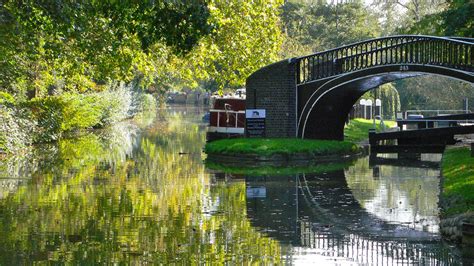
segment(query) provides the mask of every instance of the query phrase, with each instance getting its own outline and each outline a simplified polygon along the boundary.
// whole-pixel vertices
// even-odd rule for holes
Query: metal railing
[[[406,110],[404,113],[404,119],[408,119],[408,115],[412,113],[413,114],[430,114],[430,113],[437,116],[444,115],[449,114],[447,115],[456,114],[467,114],[471,111],[469,110],[463,109],[465,110],[443,110],[438,109],[434,110]]]
[[[240,123],[242,128],[245,121],[245,111],[221,110],[223,109],[212,109],[209,111],[211,116],[213,113],[217,113],[217,127],[231,127],[238,128]],[[225,120],[226,121],[221,121],[221,118]]]
[[[403,128],[404,125],[415,125],[418,127],[410,129],[412,130],[433,128],[449,127],[467,125],[474,125],[474,120],[460,119],[456,120],[422,119],[408,119],[406,120],[399,120],[397,121],[397,125],[400,129],[402,131],[406,130],[410,130],[409,128]]]
[[[377,66],[401,64],[402,65],[416,64],[448,67],[467,71],[474,72],[474,39],[425,36],[418,36],[405,35],[401,36],[395,36],[373,39],[339,47],[334,49],[298,58],[297,59],[297,83],[302,84],[316,80]],[[400,66],[400,71],[409,71],[407,66]]]

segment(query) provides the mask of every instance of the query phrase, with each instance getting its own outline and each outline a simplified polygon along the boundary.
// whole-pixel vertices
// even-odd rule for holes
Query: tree
[[[441,28],[443,33],[447,36],[453,36],[474,37],[474,18],[472,14],[474,14],[474,2],[467,0],[450,0],[449,3],[448,9],[441,13],[440,16],[442,20]]]
[[[446,6],[446,0],[409,0],[405,1],[397,0],[373,0],[373,6],[381,11],[381,17],[385,30],[389,29],[388,33],[403,31],[404,28],[410,27],[418,23],[426,18],[443,10]]]
[[[247,2],[249,1],[226,1],[214,0],[209,2],[210,16],[210,23],[215,26],[211,34],[203,38],[196,49],[191,53],[189,57],[185,58],[188,72],[187,77],[193,79],[211,79],[216,81],[220,88],[231,86],[236,87],[245,85],[245,79],[252,73],[261,67],[278,60],[278,54],[282,41],[282,36],[279,26],[279,7],[284,3],[280,0]]]
[[[31,97],[66,91],[83,92],[102,89],[113,81],[138,81],[141,86],[152,87],[154,91],[161,91],[180,86],[196,87],[203,80],[215,80],[221,89],[226,86],[242,86],[247,76],[257,69],[278,59],[278,53],[282,40],[279,25],[278,9],[283,0],[262,1],[253,3],[238,1],[140,1],[136,2],[107,0],[78,2],[65,0],[51,1],[16,1],[10,0],[0,5],[0,45],[1,57],[0,86],[5,90],[19,94],[29,91]]]
[[[123,1],[87,1],[79,2],[62,0],[56,1],[7,1],[0,5],[0,37],[2,71],[0,85],[11,91],[17,90],[18,84],[32,84],[36,96],[50,86],[57,86],[60,80],[70,90],[83,91],[95,86],[115,80],[131,81],[137,74],[145,76],[156,74],[149,61],[154,58],[150,51],[157,52],[165,45],[171,54],[182,55],[188,53],[204,35],[209,34],[213,26],[208,23],[209,10],[204,1],[181,2],[177,1],[141,1],[134,3]]]
[[[302,51],[308,50],[314,52],[318,52],[338,47],[347,44],[379,36],[380,26],[376,16],[369,11],[363,4],[362,1],[348,1],[335,4],[319,3],[303,3],[288,1],[282,8],[282,19],[283,29],[290,40],[285,43],[284,49],[291,49],[295,47]],[[287,50],[282,54],[293,55],[293,51]],[[301,46],[308,48],[302,49]]]
[[[419,77],[400,80],[395,82],[395,86],[400,94],[400,99],[404,110],[415,110],[419,109],[430,110],[461,110],[464,108],[463,103],[464,98],[468,98],[470,103],[474,103],[474,96],[472,84],[467,83],[440,76],[432,75],[428,75]]]

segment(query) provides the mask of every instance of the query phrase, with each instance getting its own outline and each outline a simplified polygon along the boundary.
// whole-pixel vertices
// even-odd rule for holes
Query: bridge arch
[[[285,60],[261,68],[248,77],[246,84],[247,90],[247,108],[266,109],[266,137],[296,137],[343,140],[343,121],[355,102],[367,91],[385,83],[404,78],[427,74],[434,74],[474,83],[474,39],[426,36],[403,35],[379,38],[360,42],[302,57]]]
[[[378,88],[380,85],[401,79],[406,78],[429,74],[438,75],[458,80],[469,83],[474,83],[474,74],[461,70],[439,66],[425,65],[395,64],[387,66],[377,66],[343,74],[333,78],[325,80],[325,82],[307,83],[299,86],[298,90],[308,90],[312,92],[309,96],[304,96],[300,97],[300,101],[305,103],[301,107],[299,114],[297,125],[297,136],[301,138],[336,139],[342,141],[345,122],[348,115],[352,107],[362,95],[368,91]]]

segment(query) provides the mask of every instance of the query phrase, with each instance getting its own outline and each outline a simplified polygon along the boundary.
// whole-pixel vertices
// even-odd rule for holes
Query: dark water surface
[[[423,157],[424,163],[406,166],[399,161],[388,158],[374,162],[366,156],[341,169],[271,176],[248,176],[244,174],[223,173],[205,168],[203,161],[206,155],[201,152],[205,142],[205,126],[201,121],[204,110],[190,107],[174,107],[159,112],[156,118],[144,117],[137,122],[125,122],[108,129],[84,135],[78,138],[62,140],[56,144],[39,146],[21,157],[0,162],[0,266],[38,262],[70,262],[74,264],[153,263],[251,263],[339,265],[395,265],[399,264],[448,265],[461,265],[460,251],[442,242],[438,234],[439,157]]]

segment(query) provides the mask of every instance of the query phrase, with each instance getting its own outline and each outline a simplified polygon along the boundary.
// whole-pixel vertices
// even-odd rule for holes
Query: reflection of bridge
[[[311,248],[323,251],[325,256],[350,258],[358,264],[371,265],[455,265],[456,261],[452,256],[447,249],[428,248],[422,249],[420,243],[372,240],[358,235],[352,234],[342,237],[338,237],[328,233],[314,231],[310,222],[300,222],[301,246]]]
[[[386,165],[404,167],[422,168],[431,169],[440,169],[440,162],[430,161],[422,161],[421,158],[413,158],[415,157],[405,159],[401,158],[385,158],[377,157],[376,154],[372,154],[369,158],[369,166],[373,167],[377,166]],[[411,155],[421,157],[421,154],[408,154]]]
[[[389,264],[394,263],[444,263],[449,264],[453,261],[452,254],[437,243],[440,239],[437,235],[398,224],[392,224],[382,220],[367,212],[355,199],[345,180],[345,174],[343,169],[326,174],[310,175],[299,175],[295,177],[272,177],[267,180],[262,180],[257,178],[247,179],[247,187],[266,187],[265,198],[247,198],[247,214],[253,226],[259,227],[270,236],[278,240],[298,247],[309,248],[315,248],[326,256],[342,257],[355,259],[359,263]]]
[[[303,57],[281,61],[260,69],[247,78],[247,108],[267,109],[266,133],[268,137],[294,137],[330,139],[343,139],[344,123],[352,106],[364,93],[385,83],[404,78],[427,74],[441,75],[474,84],[474,39],[462,39],[425,36],[394,36],[365,41],[349,45]]]

